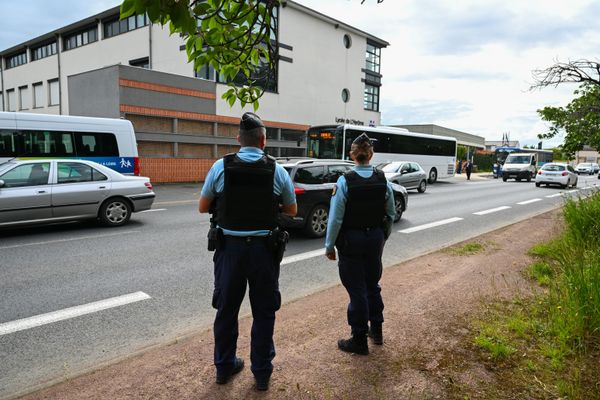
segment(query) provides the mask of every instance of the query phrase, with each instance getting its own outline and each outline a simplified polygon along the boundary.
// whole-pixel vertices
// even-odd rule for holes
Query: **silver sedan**
[[[149,178],[123,175],[111,169],[91,161],[68,159],[42,159],[40,160],[16,160],[0,164],[0,227],[24,224],[50,223],[63,221],[87,219],[97,219],[103,224],[109,226],[119,226],[128,222],[132,213],[150,209],[155,197]]]
[[[396,161],[378,165],[377,168],[381,169],[385,174],[386,177],[389,181],[403,186],[407,189],[416,189],[421,193],[425,192],[427,187],[427,175],[418,163],[405,161]]]

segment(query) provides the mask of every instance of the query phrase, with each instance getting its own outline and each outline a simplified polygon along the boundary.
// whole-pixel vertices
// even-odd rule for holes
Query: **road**
[[[157,199],[151,211],[134,215],[129,225],[119,228],[101,228],[92,223],[73,223],[0,232],[0,294],[0,398],[7,398],[89,370],[154,346],[164,344],[196,331],[211,328],[214,312],[210,307],[213,281],[212,253],[206,250],[207,216],[196,213],[200,185],[168,185],[156,187]],[[553,209],[563,204],[565,198],[590,194],[600,182],[596,177],[581,177],[577,189],[537,188],[532,183],[482,179],[467,181],[461,176],[429,186],[425,193],[410,192],[408,208],[385,247],[384,264],[388,266]],[[338,283],[337,265],[323,257],[323,239],[308,239],[294,232],[281,268],[280,285],[284,303]],[[241,313],[249,314],[249,305],[245,304]]]

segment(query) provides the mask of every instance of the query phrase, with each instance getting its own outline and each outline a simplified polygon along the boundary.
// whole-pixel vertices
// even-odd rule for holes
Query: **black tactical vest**
[[[256,162],[244,162],[235,153],[226,155],[223,159],[224,167],[224,188],[217,200],[217,221],[219,226],[226,229],[247,231],[254,230],[273,230],[277,225],[277,198],[273,192],[276,159],[269,156],[264,156]]]
[[[361,229],[382,226],[383,220],[385,213],[385,198],[387,190],[387,181],[383,172],[375,168],[371,177],[367,178],[362,177],[355,171],[348,172],[344,175],[348,186],[348,197],[343,221],[342,225],[342,229]]]

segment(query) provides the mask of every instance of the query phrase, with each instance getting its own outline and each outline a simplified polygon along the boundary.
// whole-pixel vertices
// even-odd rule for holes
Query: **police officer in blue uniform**
[[[364,133],[352,142],[350,155],[356,164],[353,170],[340,177],[332,194],[325,246],[327,259],[336,260],[336,246],[339,254],[339,272],[340,278],[350,297],[347,313],[348,322],[351,327],[351,338],[338,340],[338,347],[342,351],[364,355],[369,353],[367,335],[378,345],[383,345],[382,327],[384,306],[379,281],[382,275],[382,255],[385,241],[390,234],[395,212],[393,191],[383,172],[369,165],[373,152],[373,146],[368,136]]]
[[[226,155],[223,159],[217,160],[208,173],[199,199],[199,212],[212,212],[219,227],[210,230],[216,232],[216,249],[214,257],[214,273],[215,279],[212,305],[217,311],[214,325],[216,384],[226,384],[230,377],[243,369],[244,361],[236,355],[238,332],[238,313],[248,284],[253,320],[251,335],[251,370],[255,377],[257,390],[267,390],[273,368],[272,361],[275,355],[273,336],[275,313],[282,303],[278,285],[280,265],[280,258],[274,256],[273,246],[274,232],[278,232],[277,223],[278,210],[293,217],[297,210],[293,185],[289,175],[273,158],[263,153],[266,143],[266,128],[257,114],[247,112],[242,116],[238,141],[241,147],[238,153]]]

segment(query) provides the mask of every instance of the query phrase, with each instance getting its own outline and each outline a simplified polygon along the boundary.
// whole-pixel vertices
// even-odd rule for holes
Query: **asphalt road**
[[[211,303],[213,279],[212,253],[206,250],[207,216],[196,212],[200,185],[166,185],[156,187],[158,197],[151,211],[134,215],[129,225],[119,228],[101,228],[92,223],[73,223],[0,232],[0,398],[8,398],[114,361],[155,345],[163,344],[198,330],[210,329],[214,315]],[[386,245],[383,262],[388,266],[536,215],[560,206],[566,197],[587,195],[600,183],[597,177],[580,177],[578,189],[536,188],[533,183],[480,179],[466,181],[462,175],[430,186],[424,194],[410,191],[408,208]],[[338,283],[336,263],[327,260],[323,254],[323,239],[308,239],[294,231],[282,265],[280,284],[284,303]],[[249,305],[245,304],[241,313],[249,313]]]

